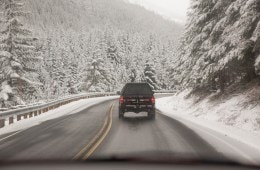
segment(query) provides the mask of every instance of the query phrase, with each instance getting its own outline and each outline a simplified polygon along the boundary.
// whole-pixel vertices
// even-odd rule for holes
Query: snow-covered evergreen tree
[[[103,91],[107,90],[107,87],[110,82],[109,77],[108,79],[109,74],[104,66],[104,60],[100,58],[96,58],[98,59],[93,59],[88,70],[88,72],[86,82],[86,90],[89,91]]]
[[[191,4],[191,9],[188,16],[188,22],[186,26],[186,31],[179,49],[178,59],[174,62],[172,72],[173,77],[172,78],[176,85],[179,85],[183,88],[191,87],[194,89],[201,89],[210,91],[215,90],[223,91],[228,87],[235,84],[249,82],[255,78],[256,76],[258,64],[257,65],[258,48],[260,12],[260,0],[250,0],[246,1],[238,0],[229,0],[231,1],[221,0],[216,1],[214,0],[193,0]]]
[[[61,96],[87,91],[114,91],[119,88],[127,82],[132,81],[139,82],[144,80],[144,67],[147,59],[154,62],[153,65],[157,68],[164,68],[157,70],[159,84],[164,84],[164,87],[169,86],[165,72],[169,66],[166,58],[171,58],[173,51],[173,46],[168,46],[168,49],[161,53],[162,46],[167,46],[169,41],[176,41],[181,33],[182,27],[142,8],[119,0],[111,0],[111,3],[104,0],[99,0],[94,4],[97,5],[94,14],[91,8],[91,0],[63,1],[43,0],[0,0],[2,9],[1,7],[0,15],[3,15],[0,25],[0,65],[1,63],[0,72],[0,102],[2,107],[18,104],[23,100],[32,102],[36,99],[41,99],[45,100],[57,98]],[[35,41],[31,37],[31,33],[27,28],[33,29],[39,40]],[[33,82],[38,80],[44,85],[35,87]],[[37,60],[38,53],[41,53],[43,57],[42,61]],[[24,12],[23,8],[31,11],[30,15]],[[33,95],[38,92],[40,95]],[[163,63],[166,67],[161,67]]]
[[[0,81],[1,85],[0,94],[0,100],[2,107],[8,107],[13,105],[20,104],[30,96],[34,95],[35,91],[35,87],[37,84],[30,80],[28,76],[28,73],[36,71],[37,63],[40,59],[35,52],[35,39],[31,37],[31,31],[25,28],[20,20],[20,18],[26,15],[23,9],[23,5],[24,5],[22,0],[1,0],[1,5],[4,10],[3,17],[3,27],[0,33],[0,70],[1,74]]]
[[[160,89],[158,81],[156,74],[155,69],[152,64],[147,62],[146,66],[145,64],[144,73],[144,77],[146,82],[151,86],[153,90],[158,90]]]

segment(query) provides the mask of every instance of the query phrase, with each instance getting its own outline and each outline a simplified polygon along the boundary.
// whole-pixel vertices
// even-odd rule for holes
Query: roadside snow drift
[[[212,130],[220,133],[235,139],[248,145],[252,146],[260,151],[260,129],[259,125],[260,107],[259,105],[248,108],[244,108],[241,104],[245,98],[241,95],[236,96],[217,105],[211,104],[208,99],[206,99],[198,103],[194,104],[195,98],[184,99],[188,92],[183,92],[174,96],[158,99],[156,102],[156,106],[158,110],[162,111],[162,113],[168,116],[186,123],[186,125],[192,124],[196,124],[197,126]]]

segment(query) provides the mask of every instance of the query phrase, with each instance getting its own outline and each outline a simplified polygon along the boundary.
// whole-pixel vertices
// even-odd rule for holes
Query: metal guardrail
[[[154,90],[155,93],[176,93],[178,91],[176,90]]]
[[[19,121],[23,119],[27,119],[32,117],[37,116],[48,111],[59,107],[66,104],[82,99],[92,98],[97,97],[108,96],[112,96],[117,95],[114,93],[84,93],[86,94],[82,94],[71,96],[56,100],[46,103],[34,106],[32,106],[16,109],[0,112],[0,128],[4,127],[7,124],[13,124],[16,117],[16,121]]]

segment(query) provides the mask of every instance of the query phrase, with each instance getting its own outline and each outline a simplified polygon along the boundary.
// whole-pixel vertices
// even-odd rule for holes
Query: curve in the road
[[[24,130],[19,133],[6,138],[0,142],[0,160],[50,160],[48,159],[56,160],[69,160],[73,158],[87,143],[89,143],[98,132],[103,125],[105,120],[107,111],[113,101],[112,99],[108,101],[102,102],[97,105],[93,105],[83,110],[76,114],[64,116],[59,118],[50,120],[42,123],[36,126]]]
[[[68,160],[73,158],[78,159],[99,158],[116,155],[124,155],[134,153],[152,153],[157,154],[163,152],[170,152],[178,154],[187,154],[198,157],[208,155],[214,157],[225,157],[220,153],[216,149],[198,135],[194,130],[189,128],[177,120],[165,116],[159,113],[154,121],[147,119],[147,115],[144,113],[137,115],[133,113],[127,113],[125,119],[121,120],[118,119],[118,110],[112,108],[117,108],[118,104],[117,100],[110,100],[90,107],[76,114],[64,116],[59,118],[47,121],[36,126],[32,127],[0,141],[0,159],[14,160],[27,159],[62,159]]]
[[[94,137],[85,147],[80,150],[80,152],[75,155],[73,159],[76,160],[81,159],[86,160],[97,148],[102,142],[107,135],[111,128],[112,124],[112,119],[113,103],[110,107],[109,112],[108,112],[104,123],[102,127],[99,131]]]

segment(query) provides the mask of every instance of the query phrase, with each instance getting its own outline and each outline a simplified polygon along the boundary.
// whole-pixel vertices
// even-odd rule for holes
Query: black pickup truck
[[[120,93],[119,106],[119,118],[123,118],[125,112],[132,112],[136,113],[143,112],[147,112],[150,119],[155,119],[155,102],[154,93],[148,83],[127,83],[124,87]]]

